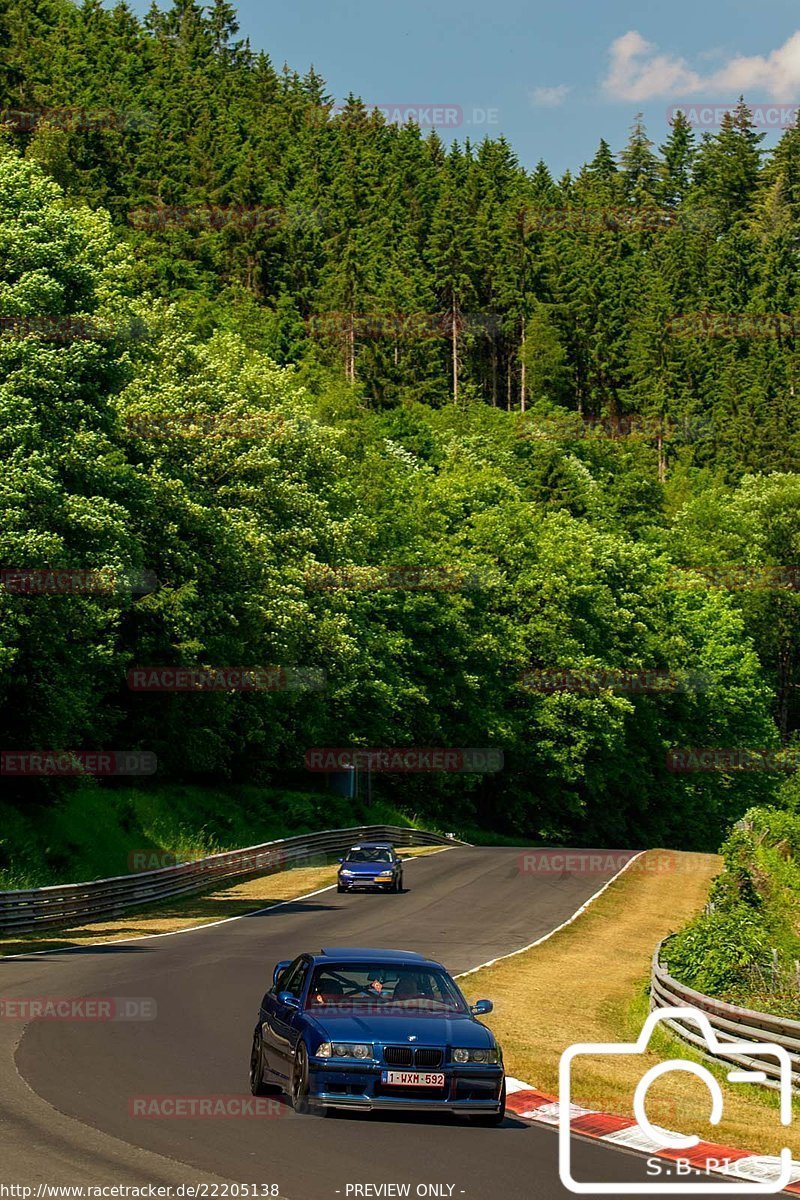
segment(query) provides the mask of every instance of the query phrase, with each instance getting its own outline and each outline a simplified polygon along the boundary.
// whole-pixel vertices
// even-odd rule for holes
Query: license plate
[[[382,1076],[382,1082],[390,1086],[443,1088],[445,1084],[445,1077],[443,1073],[431,1073],[407,1071],[383,1071]]]

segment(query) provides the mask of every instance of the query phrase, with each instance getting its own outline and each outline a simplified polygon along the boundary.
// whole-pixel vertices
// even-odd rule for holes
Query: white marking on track
[[[460,979],[496,964],[506,959],[526,952],[542,944],[573,923],[581,915],[615,882],[630,868],[632,864],[644,855],[647,851],[639,851],[627,863],[563,923],[538,939],[521,948],[495,958],[458,975],[454,977]]]

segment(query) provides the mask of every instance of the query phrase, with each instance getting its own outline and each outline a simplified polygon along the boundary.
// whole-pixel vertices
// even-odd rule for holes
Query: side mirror
[[[485,1015],[493,1011],[493,1004],[491,1000],[485,999],[481,999],[471,1006],[470,1011],[474,1016],[478,1016]]]
[[[287,967],[291,965],[291,960],[282,960],[277,963],[274,969],[273,976],[273,987],[276,987],[278,982],[279,976],[285,971]]]
[[[337,860],[340,864],[344,862],[345,861],[343,857],[339,857]]]
[[[291,1008],[299,1009],[300,1005],[299,999],[289,992],[279,992],[277,998],[279,1003]]]

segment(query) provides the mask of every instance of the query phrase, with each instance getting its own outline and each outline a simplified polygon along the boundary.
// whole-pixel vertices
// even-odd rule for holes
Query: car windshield
[[[320,965],[315,968],[308,994],[306,1008],[330,1007],[363,1009],[364,1005],[387,1012],[407,1012],[411,1010],[426,1012],[467,1012],[467,1008],[454,983],[444,971],[404,964],[380,964],[366,964]]]
[[[352,849],[348,854],[345,861],[349,862],[370,863],[374,862],[379,863],[386,863],[392,861],[392,853],[388,848],[366,847],[364,848]]]

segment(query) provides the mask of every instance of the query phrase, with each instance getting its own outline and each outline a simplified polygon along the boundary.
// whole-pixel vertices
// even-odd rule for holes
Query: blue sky
[[[287,0],[239,0],[241,31],[279,67],[285,61],[303,73],[312,62],[338,101],[351,90],[372,104],[418,114],[418,121],[438,123],[443,137],[475,138],[505,134],[526,167],[543,157],[557,176],[591,158],[602,135],[618,150],[624,144],[634,114],[641,109],[654,142],[664,141],[669,107],[679,104],[692,110],[700,129],[714,129],[717,116],[709,108],[731,104],[742,91],[769,131],[764,145],[773,145],[792,105],[800,103],[800,8],[796,0],[659,0],[558,0],[547,5],[540,0]],[[133,9],[143,14],[150,0],[134,0]]]

